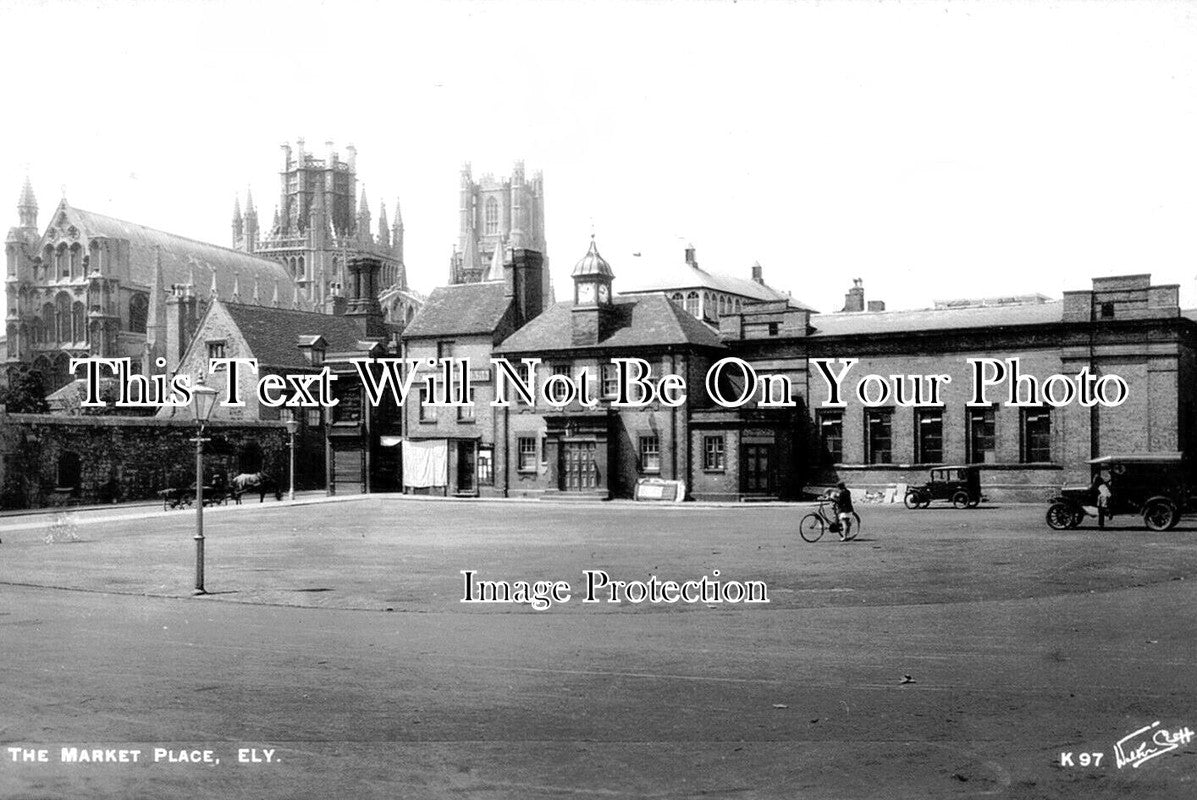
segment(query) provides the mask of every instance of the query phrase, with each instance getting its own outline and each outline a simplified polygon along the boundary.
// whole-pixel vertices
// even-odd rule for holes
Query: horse
[[[256,491],[260,496],[260,503],[264,501],[267,491],[273,492],[276,500],[282,501],[282,491],[277,481],[271,476],[263,471],[254,473],[243,473],[235,476],[231,481],[235,499],[240,503],[240,495],[248,491],[252,493]]]

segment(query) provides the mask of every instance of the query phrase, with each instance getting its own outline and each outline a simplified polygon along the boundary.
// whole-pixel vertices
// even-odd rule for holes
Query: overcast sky
[[[592,228],[619,281],[680,256],[691,241],[704,268],[745,276],[758,259],[769,282],[823,311],[839,310],[852,277],[863,278],[868,297],[909,309],[936,299],[1086,289],[1092,276],[1150,271],[1156,283],[1180,283],[1182,304],[1197,307],[1197,3],[1118,3],[452,2],[444,3],[0,2],[0,71],[5,107],[0,134],[0,220],[16,225],[15,205],[26,170],[35,184],[43,226],[62,193],[80,207],[227,246],[234,197],[251,185],[265,225],[274,211],[281,143],[302,136],[320,154],[326,139],[358,148],[358,172],[373,211],[402,199],[409,283],[424,293],[443,282],[458,229],[458,171],[466,160],[480,173],[507,174],[516,158],[545,174],[547,242],[558,294],[567,294],[569,269],[585,253]]]

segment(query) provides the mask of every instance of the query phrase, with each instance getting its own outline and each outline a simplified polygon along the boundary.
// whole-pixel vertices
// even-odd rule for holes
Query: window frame
[[[820,461],[825,465],[843,464],[843,451],[844,437],[843,433],[844,415],[843,410],[818,410],[816,420],[818,427]],[[833,421],[839,432],[835,438],[838,443],[835,453],[827,445],[830,438],[825,432],[828,426]]]
[[[864,463],[869,464],[894,464],[893,439],[893,407],[864,409]],[[889,457],[883,461],[874,457],[878,449],[874,444],[873,427],[871,418],[874,414],[879,422],[884,421],[887,431],[886,439],[887,449],[883,452]]]
[[[1020,408],[1020,463],[1027,464],[1052,463],[1052,423],[1050,406],[1043,405],[1031,408]],[[1033,434],[1029,427],[1032,423],[1032,416],[1037,423],[1041,419],[1046,425],[1046,443],[1041,447],[1032,443]],[[1047,459],[1031,457],[1040,453],[1045,447]]]
[[[937,407],[924,407],[915,409],[914,419],[915,429],[914,433],[915,463],[922,464],[939,464],[944,463],[944,409]],[[930,458],[926,450],[926,443],[924,439],[924,420],[936,420],[938,424],[938,449],[937,458]]]
[[[640,472],[644,474],[661,474],[661,460],[660,439],[659,435],[653,434],[639,435],[638,448]],[[650,464],[650,460],[655,460],[655,465]]]
[[[725,436],[721,434],[703,434],[703,472],[726,472],[726,445]]]
[[[966,463],[975,464],[995,463],[997,459],[996,410],[993,405],[981,407],[968,407],[965,412],[966,418]],[[978,438],[989,440],[989,448],[978,449],[977,444]],[[983,427],[988,429],[988,433],[978,437],[976,431],[978,421]],[[993,462],[986,461],[983,454],[987,451],[993,453]]]

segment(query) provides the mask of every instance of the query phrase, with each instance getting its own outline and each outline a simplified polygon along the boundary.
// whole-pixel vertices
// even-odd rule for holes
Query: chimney
[[[882,312],[886,310],[886,305],[884,301],[878,301],[871,300],[867,302],[867,310],[870,312]]]
[[[685,250],[685,260],[686,264],[694,268],[698,268],[695,252],[696,252],[693,244],[688,244]]]
[[[542,274],[543,270],[543,255],[538,251],[521,248],[512,248],[507,254],[504,265],[505,297],[514,302],[516,311],[515,328],[517,329],[538,316],[544,308],[544,302]]]
[[[197,323],[197,301],[193,286],[176,284],[172,286],[171,293],[167,300],[166,367],[167,374],[174,374],[178,370],[182,357],[195,334]]]
[[[345,316],[356,321],[363,334],[363,339],[386,339],[386,330],[382,309],[377,299],[377,286],[379,274],[382,264],[377,257],[356,256],[349,259],[346,265],[350,280],[351,292]]]
[[[857,278],[853,280],[853,286],[845,296],[845,304],[842,312],[861,312],[865,310],[865,300],[862,279]]]
[[[762,285],[764,284],[762,267],[758,261],[752,265],[751,278],[753,282]]]

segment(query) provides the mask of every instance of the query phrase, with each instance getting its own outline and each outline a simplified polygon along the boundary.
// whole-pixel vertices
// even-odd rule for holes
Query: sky
[[[559,297],[568,294],[570,268],[586,251],[591,233],[616,274],[615,290],[680,259],[691,242],[704,269],[745,277],[759,260],[767,282],[822,311],[838,311],[853,278],[891,308],[924,308],[939,299],[1085,290],[1094,276],[1151,272],[1155,283],[1180,284],[1182,306],[1197,307],[1197,4],[1177,2],[436,2],[19,2],[0,0],[0,82],[5,100],[0,151],[0,219],[16,225],[16,202],[26,173],[34,184],[43,229],[57,200],[189,237],[228,245],[234,198],[251,188],[265,224],[274,214],[281,144],[302,137],[319,155],[326,140],[358,148],[358,171],[373,213],[402,201],[409,284],[424,293],[445,282],[457,234],[459,169],[506,175],[517,158],[545,175],[547,249]]]

